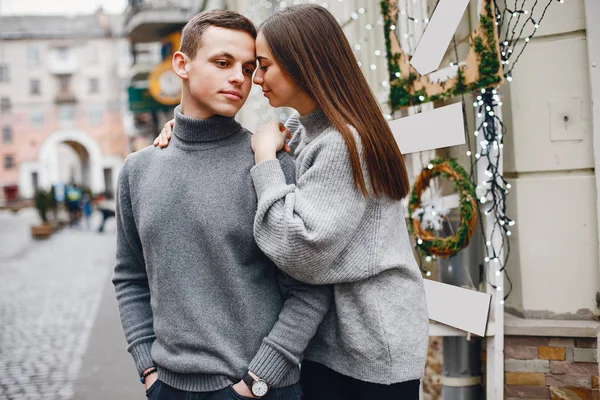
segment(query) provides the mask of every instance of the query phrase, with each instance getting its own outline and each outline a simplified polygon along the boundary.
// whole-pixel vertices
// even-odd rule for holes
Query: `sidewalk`
[[[109,277],[103,290],[102,297],[84,358],[78,381],[75,386],[75,400],[116,400],[143,399],[145,391],[143,386],[139,381],[132,358],[126,350],[126,343],[119,318],[114,289]]]

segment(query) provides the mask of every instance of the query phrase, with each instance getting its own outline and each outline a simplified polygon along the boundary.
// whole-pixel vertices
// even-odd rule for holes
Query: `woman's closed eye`
[[[258,68],[263,71],[267,71],[268,67],[267,65],[263,65]]]

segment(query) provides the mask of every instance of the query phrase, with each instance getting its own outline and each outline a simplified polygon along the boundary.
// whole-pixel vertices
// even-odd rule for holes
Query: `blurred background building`
[[[99,9],[91,15],[65,16],[0,16],[0,125],[2,132],[0,151],[0,199],[31,198],[37,188],[47,188],[56,183],[74,183],[90,187],[94,193],[112,193],[122,160],[129,152],[128,135],[135,135],[127,109],[127,97],[131,60],[127,38],[124,34],[123,17],[119,15],[106,15]]]

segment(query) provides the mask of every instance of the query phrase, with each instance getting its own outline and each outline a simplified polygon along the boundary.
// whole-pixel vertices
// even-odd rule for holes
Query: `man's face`
[[[187,63],[188,82],[190,94],[196,113],[196,117],[207,118],[216,114],[231,117],[235,116],[247,99],[252,83],[252,75],[256,67],[255,43],[253,38],[248,32],[211,26],[202,34],[202,44],[193,60]]]

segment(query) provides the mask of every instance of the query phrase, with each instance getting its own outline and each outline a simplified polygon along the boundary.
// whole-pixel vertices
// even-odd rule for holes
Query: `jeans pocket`
[[[244,400],[257,400],[254,398],[255,399],[248,397],[244,396],[236,392],[232,385],[231,385],[228,387],[235,399]]]
[[[148,398],[155,390],[159,385],[160,384],[160,380],[158,378],[146,391],[145,393]]]
[[[303,395],[302,389],[300,383],[298,383],[293,386],[296,397],[297,400],[303,400],[304,396]]]

